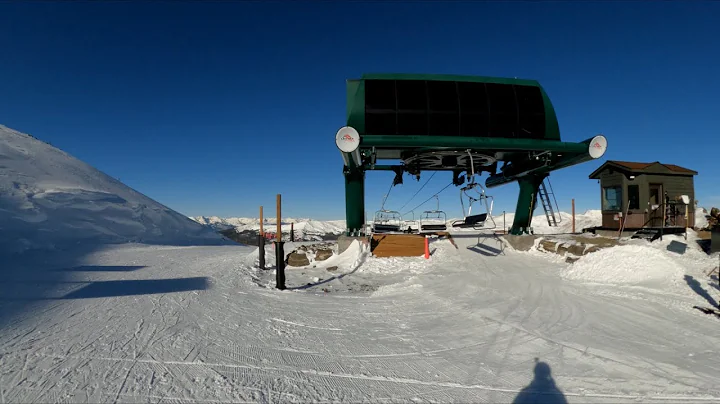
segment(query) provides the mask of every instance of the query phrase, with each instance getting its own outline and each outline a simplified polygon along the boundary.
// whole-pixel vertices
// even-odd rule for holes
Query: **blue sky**
[[[605,158],[556,172],[550,177],[562,210],[568,211],[573,197],[578,211],[599,208],[599,185],[586,177],[606,159],[665,162],[697,169],[696,192],[702,206],[720,205],[715,158],[720,147],[717,119],[720,114],[720,4],[711,2],[371,2],[157,2],[5,2],[0,4],[0,123],[43,139],[159,201],[187,215],[255,216],[260,204],[273,211],[276,192],[283,194],[284,216],[344,219],[344,194],[341,158],[334,144],[334,133],[345,124],[345,80],[373,72],[436,73],[531,78],[541,82],[556,109],[564,141],[580,141],[602,132],[609,140]],[[368,214],[378,209],[393,176],[386,172],[368,172],[366,197]],[[399,209],[423,184],[408,177],[390,193],[386,208]],[[492,189],[498,211],[515,209],[517,183]],[[450,173],[438,173],[407,207],[414,207],[450,182]],[[440,195],[441,206],[451,217],[460,215],[459,191],[452,186]]]

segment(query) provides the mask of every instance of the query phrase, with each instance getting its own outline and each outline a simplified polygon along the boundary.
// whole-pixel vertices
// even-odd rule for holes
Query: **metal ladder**
[[[540,200],[546,216],[549,226],[557,226],[559,222],[563,219],[559,213],[558,205],[550,182],[548,177],[540,184],[538,191],[538,196]],[[559,217],[556,217],[555,213],[557,209]],[[555,209],[553,209],[552,201],[555,203]],[[548,182],[546,187],[545,182]],[[549,198],[552,197],[552,200]]]

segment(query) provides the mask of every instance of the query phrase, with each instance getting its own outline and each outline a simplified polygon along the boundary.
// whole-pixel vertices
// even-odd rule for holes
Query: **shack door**
[[[649,197],[648,210],[649,214],[648,221],[648,227],[660,227],[662,223],[663,215],[663,211],[664,207],[662,206],[663,200],[662,184],[649,184]]]

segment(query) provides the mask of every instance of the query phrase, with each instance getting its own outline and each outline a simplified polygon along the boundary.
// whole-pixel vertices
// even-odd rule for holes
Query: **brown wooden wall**
[[[617,171],[610,173],[609,169],[600,174],[600,198],[602,210],[603,193],[603,188],[611,186],[622,186],[622,206],[626,208],[629,200],[628,185],[638,185],[639,197],[639,209],[631,209],[628,213],[625,224],[625,228],[641,228],[650,218],[651,210],[649,205],[650,195],[650,184],[661,184],[661,203],[664,197],[664,193],[666,190],[671,201],[682,195],[688,195],[690,199],[690,205],[688,211],[689,227],[694,227],[695,223],[694,203],[695,199],[694,188],[694,180],[693,176],[645,174],[636,175],[632,180],[628,178],[629,174]],[[602,211],[602,227],[614,229],[619,229],[621,222],[613,219],[619,211]],[[685,227],[684,205],[678,203],[677,207],[680,211],[680,215],[677,219],[676,225]],[[661,225],[662,213],[657,210],[657,219],[647,226]]]

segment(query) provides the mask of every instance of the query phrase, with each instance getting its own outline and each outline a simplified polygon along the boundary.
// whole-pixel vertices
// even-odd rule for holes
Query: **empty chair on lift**
[[[464,220],[457,220],[452,223],[452,226],[458,228],[472,228],[476,229],[485,228],[485,223],[489,216],[492,221],[492,210],[494,201],[492,196],[487,196],[483,187],[477,183],[472,182],[461,189],[460,198],[464,216]],[[484,202],[485,208],[485,212],[478,214],[472,215],[472,206],[474,202]],[[463,198],[463,193],[469,199],[469,205],[467,213],[466,215],[465,212]],[[475,197],[467,192],[473,190],[479,195]],[[490,203],[488,205],[488,199],[490,199]]]
[[[382,210],[376,212],[373,223],[373,233],[401,232],[402,219],[400,213],[396,211]]]
[[[428,232],[443,231],[447,230],[447,221],[446,212],[439,210],[439,198],[436,194],[435,197],[437,201],[437,206],[436,210],[431,210],[425,211],[421,214],[420,221],[420,232]]]
[[[482,214],[467,216],[462,220],[457,220],[452,223],[452,227],[463,228],[467,228],[482,227],[487,219],[487,213],[482,213]]]

